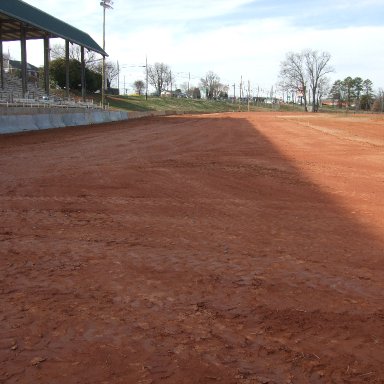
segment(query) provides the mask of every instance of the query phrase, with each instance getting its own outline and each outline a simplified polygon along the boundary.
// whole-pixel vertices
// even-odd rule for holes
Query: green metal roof
[[[0,0],[0,28],[2,41],[12,41],[21,40],[21,27],[23,24],[26,28],[26,39],[41,39],[45,37],[55,38],[59,37],[98,53],[104,56],[108,56],[104,50],[86,33],[20,0]]]

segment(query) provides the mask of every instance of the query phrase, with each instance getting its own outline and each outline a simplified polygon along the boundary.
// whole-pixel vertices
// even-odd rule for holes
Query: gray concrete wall
[[[22,113],[18,107],[17,113],[11,114],[8,108],[7,114],[3,114],[0,108],[0,134],[4,134],[55,128],[60,128],[70,126],[89,125],[112,122],[154,116],[159,116],[183,114],[184,113],[173,111],[156,111],[138,112],[116,111],[90,110],[64,111],[60,109],[54,111],[50,109],[45,113],[44,109],[39,111],[28,109]]]
[[[46,107],[38,107],[32,104],[32,106],[23,106],[25,107],[19,106],[15,107],[9,106],[8,107],[0,104],[0,116],[7,115],[19,115],[42,114],[46,114],[69,113],[74,113],[88,111],[92,111],[93,109],[88,110],[80,107],[76,108],[68,107],[59,107],[51,106],[47,105]]]
[[[60,111],[55,113],[42,113],[20,114],[14,114],[0,115],[0,134],[21,132],[25,131],[38,130],[71,126],[87,125],[111,122],[125,120],[129,118],[129,113],[122,111],[111,111],[93,110],[91,111],[75,112],[69,113]]]

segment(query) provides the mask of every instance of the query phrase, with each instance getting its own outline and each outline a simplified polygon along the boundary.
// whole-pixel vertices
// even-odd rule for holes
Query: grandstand
[[[85,49],[95,52],[104,57],[108,55],[88,34],[20,0],[0,0],[0,133],[16,132],[33,129],[42,129],[75,125],[91,124],[126,119],[127,112],[105,110],[105,106],[100,106],[85,98],[85,70],[84,53]],[[49,42],[50,38],[60,38],[65,40],[66,54],[66,83],[65,94],[60,97],[50,95],[49,78]],[[79,46],[82,54],[81,71],[82,97],[78,100],[71,98],[69,91],[69,44],[75,44]],[[27,62],[27,46],[26,41],[30,39],[39,39],[44,40],[44,47],[43,88],[40,88],[36,76],[30,76],[28,69],[32,67]],[[4,64],[3,41],[20,41],[21,57],[20,68],[15,73],[6,69]],[[8,69],[10,60],[8,56]]]
[[[45,108],[54,107],[61,108],[59,107],[68,108],[100,108],[99,104],[94,104],[93,100],[77,100],[73,98],[63,98],[55,96],[50,96],[46,95],[45,90],[39,87],[39,81],[35,78],[27,82],[27,91],[23,96],[22,87],[22,81],[19,77],[8,72],[9,73],[4,73],[4,81],[3,88],[0,88],[0,107],[26,107]]]
[[[0,90],[0,103],[14,103],[16,104],[20,101],[26,99],[29,101],[36,101],[44,98],[45,91],[39,87],[37,81],[27,81],[27,91],[25,95],[23,95],[22,88],[22,82],[19,77],[8,72],[9,73],[4,73],[4,81],[3,86]]]

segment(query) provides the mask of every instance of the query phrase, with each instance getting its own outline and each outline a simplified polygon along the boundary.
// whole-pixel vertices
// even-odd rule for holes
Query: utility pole
[[[239,92],[240,93],[239,100],[239,111],[241,110],[242,94],[242,92],[243,80],[241,75],[240,89]]]
[[[117,65],[118,77],[118,92],[120,96],[120,74],[119,61],[117,61]]]
[[[146,58],[146,66],[145,64],[146,72],[146,89],[145,100],[148,100],[148,66],[147,55]]]
[[[236,86],[235,82],[233,85],[233,91],[234,97],[233,102],[235,102],[236,98],[235,90]]]
[[[113,9],[112,7],[113,1],[111,0],[103,0],[99,3],[103,8],[103,50],[105,53],[105,19],[106,9]],[[103,110],[105,107],[105,84],[106,80],[105,73],[105,55],[103,55],[102,66],[102,99],[101,101]]]
[[[257,92],[256,101],[255,99],[256,103],[253,104],[256,105],[257,108],[259,101],[259,85],[257,88]]]
[[[250,82],[248,79],[248,113],[250,110]]]

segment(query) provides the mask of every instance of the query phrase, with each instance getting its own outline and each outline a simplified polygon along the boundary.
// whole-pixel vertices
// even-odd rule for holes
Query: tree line
[[[281,91],[288,93],[296,93],[305,110],[310,106],[313,112],[318,111],[324,98],[328,97],[332,99],[334,105],[339,107],[354,108],[358,110],[370,110],[383,111],[383,90],[376,96],[373,90],[373,84],[371,80],[358,77],[353,78],[349,76],[343,80],[336,80],[332,86],[328,75],[335,71],[330,64],[331,56],[328,52],[321,52],[309,49],[305,49],[300,52],[288,52],[285,58],[280,64],[279,81],[278,85]],[[222,83],[219,76],[211,70],[200,81],[198,85],[191,85],[189,81],[176,86],[176,80],[171,68],[168,64],[158,62],[145,66],[145,74],[148,84],[143,79],[136,80],[133,84],[137,94],[141,95],[149,84],[153,87],[157,96],[165,92],[173,96],[201,98],[201,90],[207,99],[228,99],[229,86]],[[94,92],[101,89],[102,64],[100,59],[96,59],[96,53],[88,52],[85,59],[85,74],[87,91]],[[65,50],[63,46],[57,45],[51,49],[50,75],[53,80],[59,87],[64,88],[66,80],[65,69]],[[81,48],[75,45],[70,48],[70,60],[69,64],[70,78],[70,89],[81,90]],[[112,82],[119,74],[119,67],[107,60],[105,70],[108,89]]]
[[[201,78],[198,86],[192,85],[188,82],[182,83],[179,88],[176,85],[176,80],[169,65],[157,62],[151,65],[148,65],[145,70],[146,71],[145,75],[148,79],[148,83],[155,89],[155,94],[160,97],[164,91],[174,96],[181,96],[199,99],[201,98],[201,89],[205,89],[205,97],[209,99],[228,98],[228,86],[221,83],[220,78],[217,74],[212,71],[207,72],[204,78]],[[142,95],[146,85],[143,80],[136,80],[133,85],[137,94]]]
[[[374,94],[372,81],[369,78],[364,80],[360,77],[353,78],[349,76],[342,80],[336,80],[331,87],[331,83],[327,75],[335,71],[330,65],[331,54],[324,52],[320,52],[308,49],[298,52],[287,52],[285,60],[281,62],[279,75],[280,81],[279,86],[287,92],[293,91],[298,93],[307,112],[307,105],[311,103],[313,112],[318,111],[323,99],[327,97],[332,99],[333,105],[350,109],[384,112],[383,99],[384,92],[380,90],[378,95]]]
[[[372,107],[375,100],[375,95],[373,91],[373,85],[372,81],[368,79],[364,80],[360,77],[353,78],[349,76],[343,80],[336,80],[333,85],[330,91],[330,95],[332,99],[337,106],[341,108],[344,106],[348,108],[353,107],[358,110],[371,110]]]

